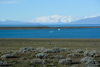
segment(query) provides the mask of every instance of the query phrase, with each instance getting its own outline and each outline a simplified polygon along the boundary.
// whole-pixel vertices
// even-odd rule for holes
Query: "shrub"
[[[57,47],[52,48],[53,52],[56,53],[60,52],[61,50],[61,48]]]
[[[67,57],[74,57],[74,54],[68,54]]]
[[[67,48],[67,51],[71,51],[71,49],[69,48]]]
[[[40,52],[42,52],[46,50],[44,47],[40,47],[36,49]]]
[[[12,55],[14,56],[21,55],[21,53],[19,52],[13,52]]]
[[[5,61],[0,61],[0,66],[6,66],[8,63]]]
[[[63,59],[64,57],[61,55],[56,55],[55,58],[59,59]]]
[[[44,63],[45,62],[40,59],[34,59],[30,62],[34,65],[43,65]]]
[[[91,50],[93,51],[90,51],[89,55],[93,57],[96,56],[97,56],[97,51],[95,50]]]
[[[81,62],[85,63],[94,59],[91,57],[85,57],[81,59]]]
[[[68,54],[67,57],[76,57],[76,58],[80,57],[80,54],[79,53],[76,53],[72,54]]]
[[[41,58],[47,58],[48,56],[48,54],[44,53],[40,53],[36,54],[36,57],[43,59]]]
[[[53,53],[65,52],[70,51],[72,51],[70,49],[57,47],[54,47],[51,49]]]
[[[68,52],[72,50],[68,48],[60,48],[60,52],[67,52],[68,50]]]
[[[80,53],[84,53],[84,51],[80,49],[79,49],[74,52]]]
[[[47,49],[42,52],[46,53],[53,53],[53,50],[49,49]]]
[[[67,58],[65,59],[61,59],[59,62],[59,64],[65,65],[69,65],[72,64],[72,59],[71,58]]]
[[[11,54],[6,54],[2,56],[0,57],[2,58],[14,58],[15,56]]]
[[[28,52],[34,52],[35,51],[34,48],[30,47],[22,47],[24,48],[20,48],[19,52],[25,53]]]
[[[89,67],[95,66],[94,67],[100,66],[99,65],[99,63],[95,60],[90,60],[86,62],[85,65]]]
[[[80,57],[80,54],[78,53],[74,53],[74,57]]]
[[[85,51],[84,54],[84,56],[89,56],[89,51]]]
[[[84,54],[85,56],[89,56],[93,57],[98,55],[97,51],[95,50],[91,50],[93,51],[85,51]]]
[[[62,48],[61,47],[60,52],[66,52],[67,50],[67,48]]]

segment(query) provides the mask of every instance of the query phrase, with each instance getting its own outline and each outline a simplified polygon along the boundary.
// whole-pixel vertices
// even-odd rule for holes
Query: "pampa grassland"
[[[99,67],[100,63],[100,39],[0,39],[0,66],[3,67]]]

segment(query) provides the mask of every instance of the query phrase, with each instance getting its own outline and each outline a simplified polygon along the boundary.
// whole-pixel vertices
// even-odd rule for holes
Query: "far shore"
[[[51,27],[45,26],[41,26],[39,27],[0,27],[0,30],[11,30],[24,29],[68,29],[81,28],[100,28],[100,26],[87,26],[83,27],[85,26],[81,27]]]

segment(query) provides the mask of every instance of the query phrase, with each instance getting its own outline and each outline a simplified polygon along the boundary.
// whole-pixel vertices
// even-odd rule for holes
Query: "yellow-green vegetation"
[[[97,66],[100,65],[100,39],[0,39],[0,66],[3,67],[89,67],[89,66],[91,67],[91,65],[95,67],[99,67]]]

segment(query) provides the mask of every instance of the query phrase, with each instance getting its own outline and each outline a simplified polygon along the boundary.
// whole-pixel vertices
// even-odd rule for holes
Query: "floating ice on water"
[[[50,33],[53,33],[53,31],[50,31]]]
[[[58,30],[60,30],[59,28]]]

